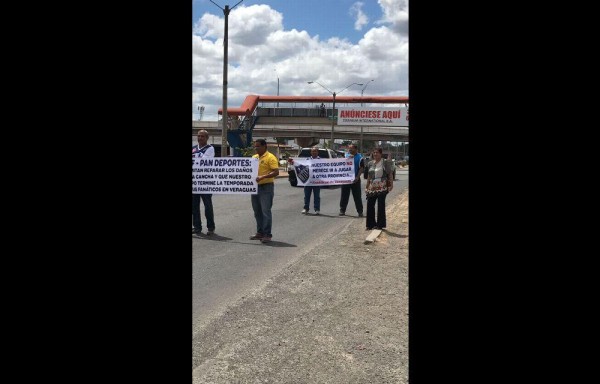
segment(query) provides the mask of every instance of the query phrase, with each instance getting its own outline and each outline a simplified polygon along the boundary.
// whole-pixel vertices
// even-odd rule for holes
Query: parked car
[[[339,158],[338,154],[334,151],[330,149],[324,148],[319,148],[318,156],[323,159],[328,158]],[[298,183],[297,178],[294,167],[288,167],[288,178],[290,185],[295,187]],[[304,159],[311,157],[310,151],[310,147],[306,147],[301,150],[297,158]]]

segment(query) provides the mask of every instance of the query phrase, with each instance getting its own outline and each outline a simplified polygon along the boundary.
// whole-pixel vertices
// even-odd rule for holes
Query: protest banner
[[[258,158],[236,157],[219,158],[212,157],[208,158],[197,158],[192,167],[192,194],[199,194],[204,193],[209,194],[257,194]]]
[[[355,178],[354,161],[352,158],[312,159],[299,159],[295,158],[293,166],[295,170],[298,181],[298,186],[321,186],[334,185],[349,184],[353,182]]]

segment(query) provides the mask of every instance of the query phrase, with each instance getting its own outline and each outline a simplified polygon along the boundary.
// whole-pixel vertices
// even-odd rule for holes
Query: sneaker
[[[201,234],[201,229],[195,228],[192,229],[192,234]]]
[[[363,213],[361,212],[359,212],[358,215],[358,217],[364,217]]]
[[[263,234],[260,233],[256,233],[256,234],[250,237],[249,239],[252,240],[260,240],[264,237]]]
[[[214,230],[208,230],[207,233],[208,237],[209,236],[214,234]]]
[[[308,212],[308,210],[306,209],[304,209],[300,212],[303,214],[307,214]]]
[[[368,231],[374,229],[371,227],[367,227],[366,230]]]
[[[320,211],[316,210],[315,213],[315,215],[319,215],[320,213]]]
[[[344,211],[340,211],[339,214],[339,216],[345,216],[345,212]]]
[[[268,236],[264,236],[261,240],[262,243],[267,243],[271,242],[272,238],[273,237]]]

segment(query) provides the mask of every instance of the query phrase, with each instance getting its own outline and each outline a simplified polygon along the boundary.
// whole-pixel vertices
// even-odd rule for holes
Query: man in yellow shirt
[[[255,235],[250,237],[251,240],[261,240],[262,244],[271,242],[272,236],[272,215],[271,211],[274,195],[274,183],[275,177],[279,175],[279,163],[276,157],[271,153],[267,151],[267,142],[263,139],[259,139],[255,141],[254,146],[256,153],[253,157],[259,159],[258,175],[256,179],[258,183],[258,193],[251,196],[251,200],[255,218],[257,223],[257,230]]]

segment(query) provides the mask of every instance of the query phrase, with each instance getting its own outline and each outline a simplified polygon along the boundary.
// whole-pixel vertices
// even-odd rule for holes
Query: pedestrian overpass
[[[317,143],[320,139],[330,139],[332,135],[332,116],[337,116],[337,107],[335,111],[330,107],[323,109],[319,108],[319,103],[333,103],[333,96],[273,96],[249,95],[239,108],[227,108],[228,121],[227,140],[229,144],[234,150],[236,156],[240,156],[241,152],[237,149],[251,146],[253,136],[294,138],[297,144],[303,148]],[[374,126],[338,125],[333,123],[333,139],[356,140],[409,142],[408,127],[392,126]],[[408,105],[408,96],[371,96],[367,97],[353,96],[336,96],[335,101],[336,107],[369,104],[387,104]],[[196,135],[198,130],[206,129],[211,137],[222,137],[222,121],[192,121],[192,136]],[[222,114],[221,107],[218,114]]]

